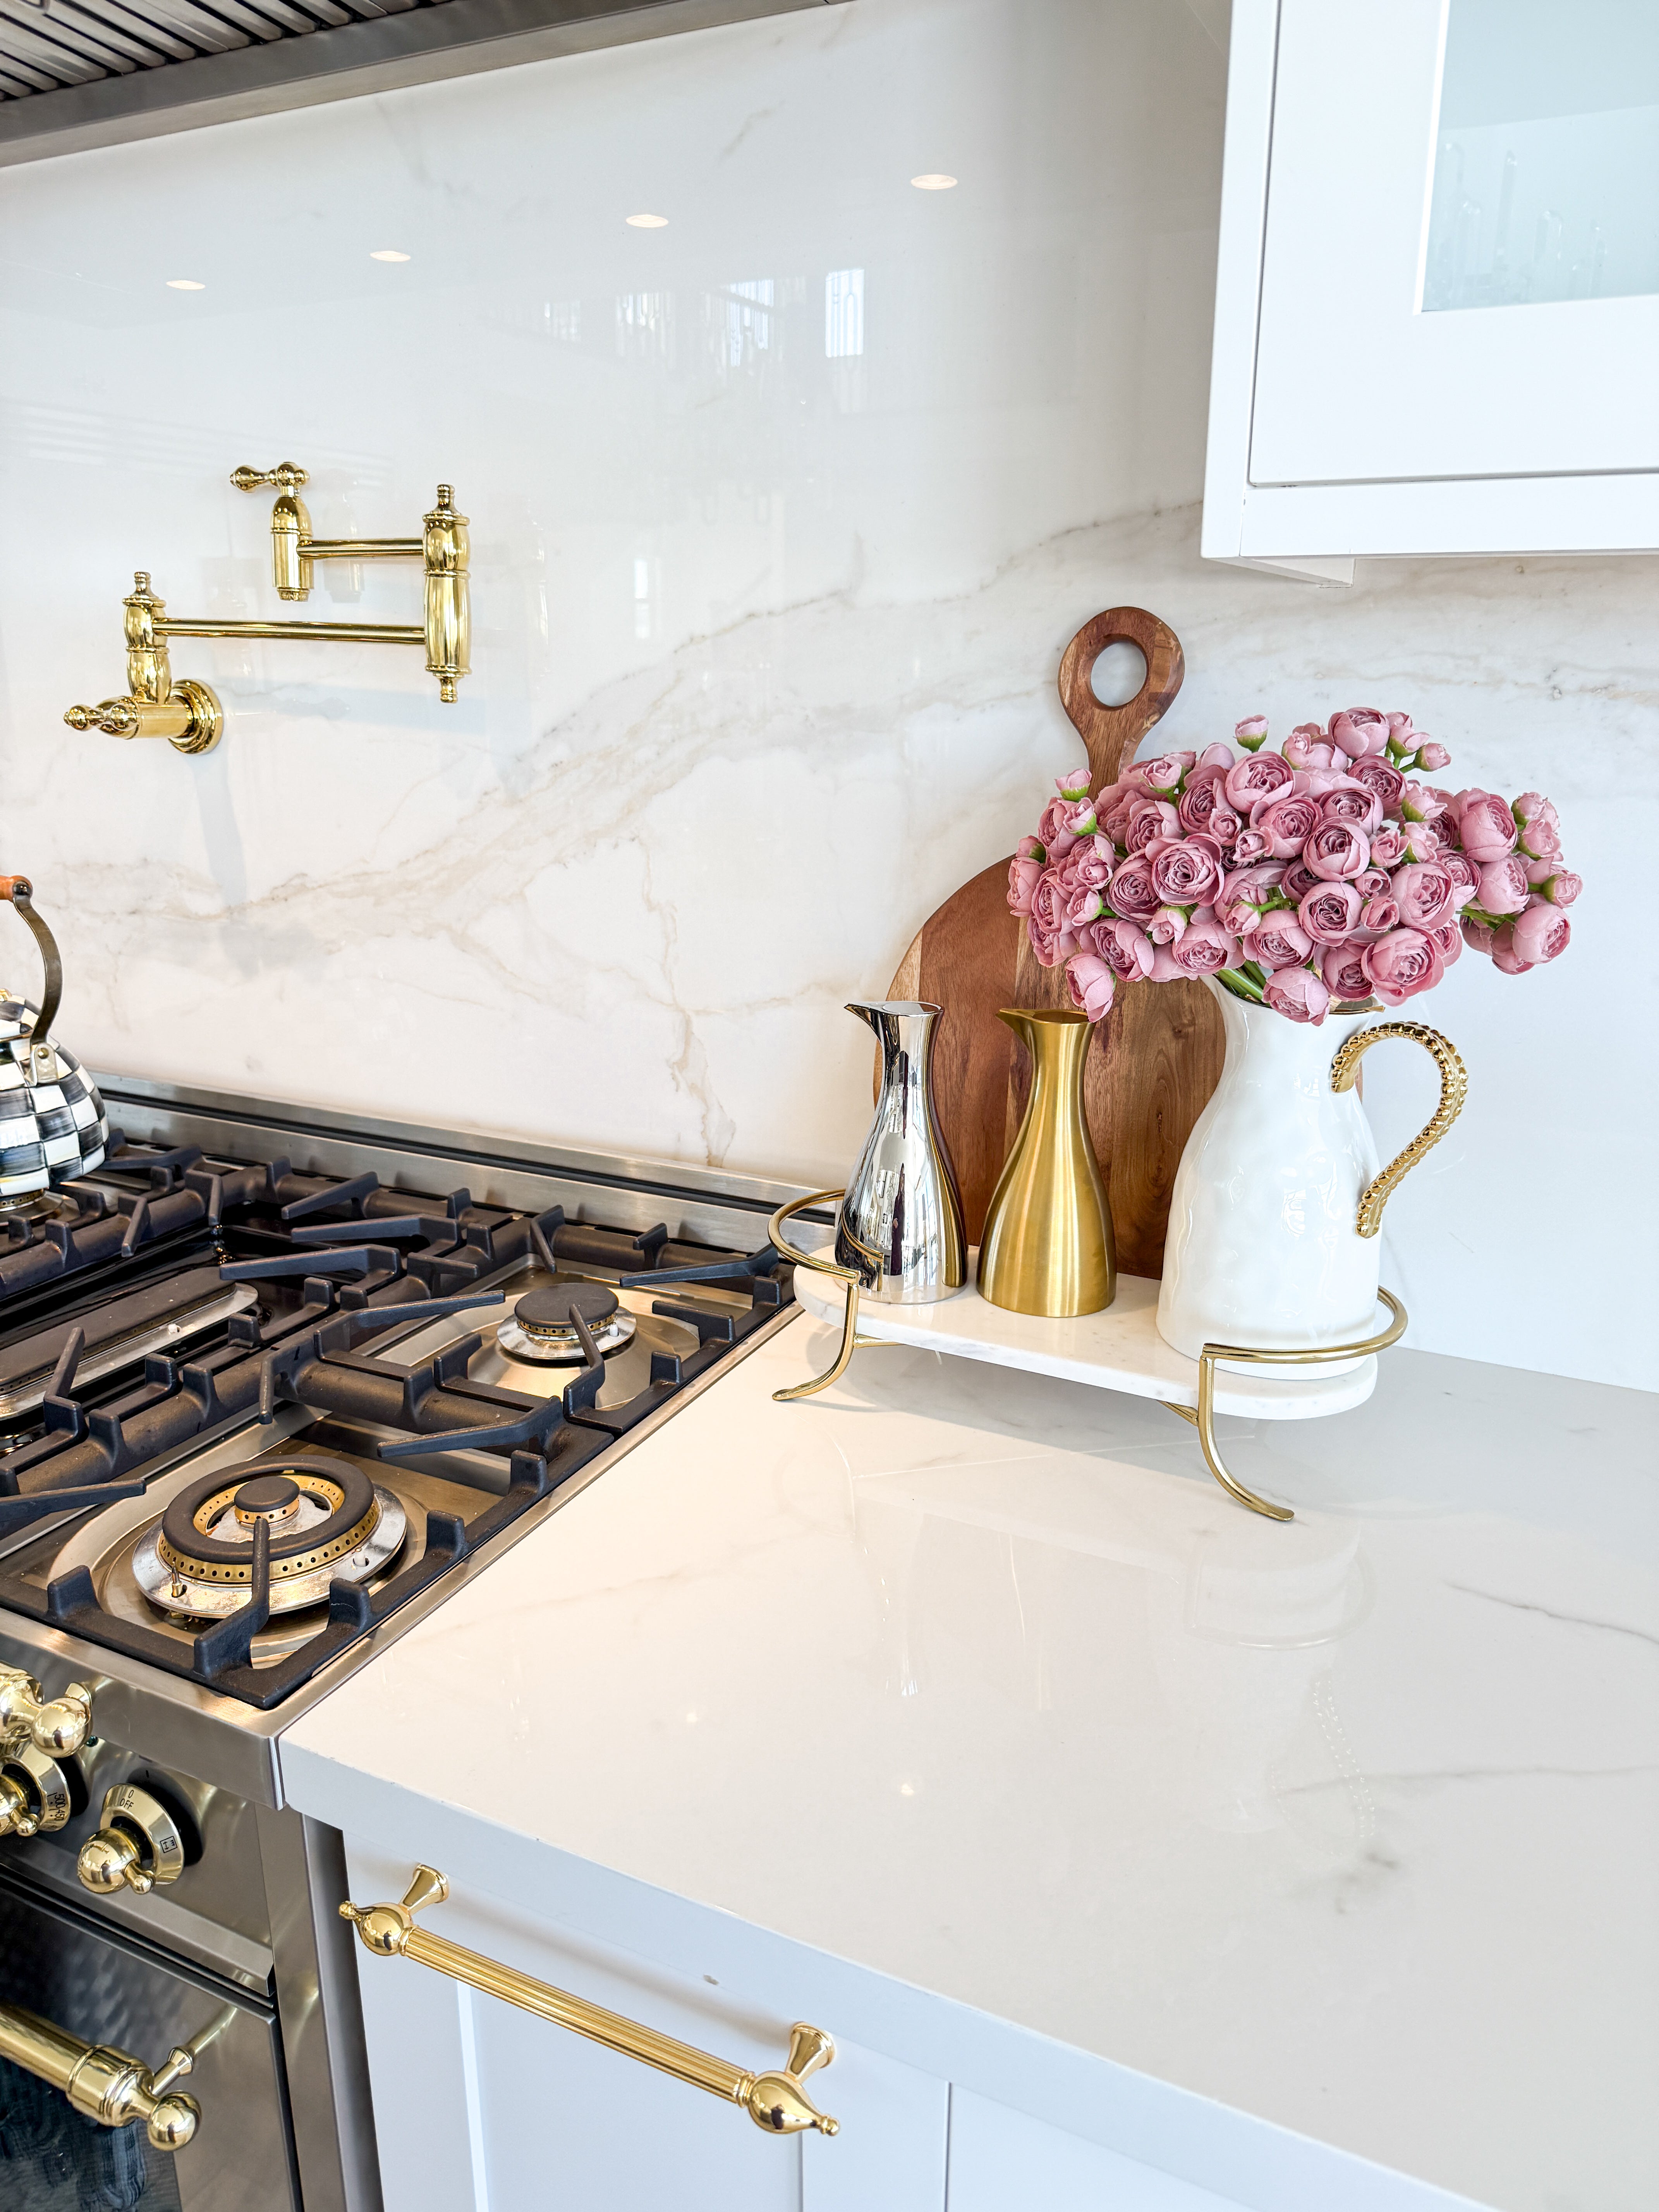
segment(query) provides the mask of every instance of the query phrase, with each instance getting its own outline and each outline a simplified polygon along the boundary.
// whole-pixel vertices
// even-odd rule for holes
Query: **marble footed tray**
[[[1055,1376],[1194,1408],[1198,1403],[1199,1364],[1167,1345],[1156,1329],[1155,1314],[1160,1284],[1156,1279],[1120,1275],[1115,1303],[1099,1314],[1060,1320],[1011,1313],[982,1300],[971,1280],[948,1300],[906,1307],[860,1299],[859,1334]],[[1257,1419],[1300,1419],[1335,1413],[1364,1402],[1376,1387],[1377,1358],[1372,1354],[1344,1372],[1308,1369],[1304,1378],[1281,1380],[1262,1373],[1217,1370],[1216,1413]],[[799,1266],[794,1273],[795,1296],[810,1316],[841,1328],[844,1308],[843,1286],[836,1280]]]

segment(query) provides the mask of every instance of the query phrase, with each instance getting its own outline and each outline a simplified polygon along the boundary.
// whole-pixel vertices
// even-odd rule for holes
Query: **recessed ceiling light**
[[[185,279],[165,280],[168,289],[194,292],[206,289],[204,284],[195,280]]]
[[[411,258],[407,252],[392,248],[371,250],[370,258],[382,263],[407,263]]]
[[[942,191],[955,188],[958,181],[955,176],[941,173],[927,173],[913,177],[910,181],[915,188],[925,191]]]
[[[625,220],[629,226],[641,228],[652,229],[666,227],[668,219],[653,213],[640,213],[629,216]]]

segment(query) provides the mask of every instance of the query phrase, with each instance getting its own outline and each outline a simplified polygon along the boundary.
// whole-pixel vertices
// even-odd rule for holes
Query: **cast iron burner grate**
[[[252,1641],[271,1618],[273,1519],[251,1510],[246,1602],[188,1639],[110,1613],[82,1565],[40,1586],[17,1565],[0,1577],[0,1605],[266,1710],[583,1469],[619,1437],[793,1302],[792,1272],[773,1249],[699,1259],[700,1248],[671,1244],[664,1225],[638,1234],[568,1221],[558,1206],[538,1216],[474,1206],[465,1189],[441,1199],[381,1188],[373,1174],[351,1180],[295,1176],[285,1161],[256,1166],[122,1146],[110,1162],[115,1174],[149,1179],[124,1218],[123,1242],[153,1221],[155,1235],[207,1224],[238,1254],[219,1269],[226,1283],[254,1283],[273,1303],[235,1314],[187,1361],[154,1352],[144,1358],[142,1385],[90,1406],[74,1391],[85,1332],[71,1328],[45,1396],[38,1435],[0,1460],[0,1538],[32,1522],[137,1497],[181,1447],[254,1418],[268,1425],[283,1404],[404,1432],[377,1448],[389,1463],[445,1451],[479,1451],[507,1461],[507,1483],[474,1516],[428,1510],[422,1553],[374,1590],[342,1574],[328,1582],[325,1618],[314,1636],[277,1658],[253,1664]],[[696,1328],[696,1352],[653,1354],[647,1387],[625,1405],[599,1408],[605,1355],[587,1318],[613,1295],[565,1297],[562,1319],[576,1334],[585,1364],[558,1395],[538,1397],[471,1380],[467,1365],[484,1340],[470,1331],[412,1365],[375,1353],[374,1336],[502,1299],[492,1285],[537,1257],[548,1270],[602,1267],[629,1287],[714,1281],[750,1298],[738,1313],[656,1300],[652,1310]],[[155,1217],[156,1207],[184,1199],[200,1214]]]

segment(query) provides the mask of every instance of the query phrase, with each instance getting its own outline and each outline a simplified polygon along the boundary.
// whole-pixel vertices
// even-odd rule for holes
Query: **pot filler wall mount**
[[[77,732],[94,728],[119,738],[162,738],[186,755],[210,751],[222,733],[221,701],[206,684],[171,673],[167,641],[177,636],[390,645],[424,647],[426,670],[438,679],[441,701],[453,703],[459,680],[470,672],[469,520],[456,510],[452,486],[441,483],[420,536],[405,538],[318,538],[300,493],[308,472],[286,461],[268,471],[239,466],[229,481],[244,493],[274,485],[278,490],[271,516],[272,569],[278,596],[288,602],[307,599],[318,560],[419,559],[424,566],[424,619],[421,624],[170,617],[145,570],[135,572],[135,589],[124,602],[129,694],[67,710],[64,720]]]

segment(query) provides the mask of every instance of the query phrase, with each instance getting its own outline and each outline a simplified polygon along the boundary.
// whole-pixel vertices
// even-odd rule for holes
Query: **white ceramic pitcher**
[[[1411,1021],[1376,1022],[1376,1006],[1328,1016],[1321,1026],[1297,1023],[1208,979],[1226,1024],[1225,1061],[1219,1085],[1190,1133],[1174,1183],[1158,1315],[1158,1333],[1175,1348],[1196,1359],[1208,1343],[1293,1352],[1363,1340],[1376,1333],[1380,1228],[1382,1206],[1394,1187],[1451,1124],[1462,1105],[1467,1082],[1456,1052],[1439,1033]],[[1353,1081],[1360,1056],[1374,1042],[1401,1036],[1425,1045],[1440,1065],[1443,1096],[1432,1122],[1382,1174],[1374,1138]],[[1327,1376],[1345,1372],[1346,1362],[1324,1365]]]

